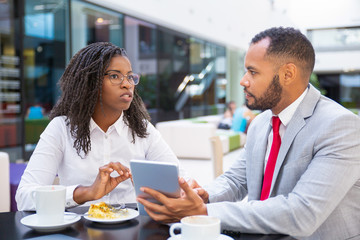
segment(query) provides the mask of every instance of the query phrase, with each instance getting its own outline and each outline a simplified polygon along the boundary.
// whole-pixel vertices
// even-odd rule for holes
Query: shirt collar
[[[285,126],[289,123],[294,114],[296,110],[307,93],[309,88],[306,88],[304,92],[292,103],[282,111],[278,114],[278,116],[280,119],[282,124]]]
[[[107,132],[113,131],[112,130],[114,127],[119,134],[119,136],[122,130],[125,125],[124,121],[123,120],[123,112],[118,119],[114,124],[109,127]],[[102,130],[96,123],[93,119],[92,117],[90,120],[90,133],[96,129]]]

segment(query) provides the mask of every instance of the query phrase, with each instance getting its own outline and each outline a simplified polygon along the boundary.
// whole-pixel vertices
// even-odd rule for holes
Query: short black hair
[[[280,59],[289,59],[299,63],[302,67],[304,74],[308,74],[309,78],[314,68],[315,60],[315,52],[313,47],[310,41],[300,31],[290,27],[274,27],[258,33],[251,41],[251,44],[254,44],[265,38],[270,38],[270,44],[267,50],[266,55],[269,57],[276,57]]]

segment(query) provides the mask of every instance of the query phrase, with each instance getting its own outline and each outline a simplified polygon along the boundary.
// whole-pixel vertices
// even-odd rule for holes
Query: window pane
[[[21,84],[20,75],[20,58],[19,54],[16,50],[15,44],[15,35],[14,28],[15,30],[13,1],[9,0],[0,2],[0,81],[0,147],[1,151],[9,152],[11,162],[22,158],[21,137],[21,93],[20,88]]]
[[[57,83],[63,73],[66,63],[67,15],[68,8],[66,0],[25,0],[25,9],[24,22],[25,34],[23,44],[24,66],[25,116],[25,160],[28,160],[39,139],[41,133],[45,128],[49,120],[47,116],[56,102],[59,94]]]
[[[82,48],[86,46],[91,43],[98,42],[111,42],[119,47],[123,47],[123,15],[119,13],[112,11],[90,4],[86,3],[82,1],[71,1],[71,8],[72,6],[71,16],[72,24],[71,22],[72,30],[72,55],[73,55]]]
[[[308,36],[312,43],[315,49],[319,51],[324,50],[324,51],[335,50],[343,50],[360,49],[360,27],[355,27],[353,28],[344,28],[324,29],[320,29],[308,30]]]
[[[136,88],[144,103],[149,113],[153,123],[156,123],[158,118],[157,113],[158,100],[157,95],[158,91],[157,58],[157,49],[156,42],[157,38],[156,31],[156,25],[127,16],[124,18],[125,30],[125,48],[132,65],[133,71],[141,75],[139,84]]]
[[[352,74],[354,75],[346,74],[341,74],[340,77],[340,94],[341,104],[348,108],[354,108],[359,109],[360,107],[360,74]]]

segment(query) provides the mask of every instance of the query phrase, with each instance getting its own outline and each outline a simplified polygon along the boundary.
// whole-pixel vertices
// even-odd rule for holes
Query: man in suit
[[[180,199],[171,199],[151,189],[141,189],[159,200],[163,205],[154,204],[142,199],[138,199],[145,207],[150,216],[157,221],[174,222],[185,216],[201,214],[215,216],[221,219],[223,229],[241,232],[271,234],[279,233],[307,239],[360,239],[360,118],[333,101],[323,96],[308,82],[314,66],[315,56],[313,47],[303,34],[292,28],[271,28],[258,34],[253,38],[245,59],[246,72],[240,83],[244,88],[247,106],[251,109],[265,110],[254,119],[248,131],[246,147],[240,157],[231,168],[207,187],[203,189],[195,181],[187,183],[182,179],[178,180],[184,192]],[[277,126],[276,121],[280,124],[278,131],[271,126]],[[241,201],[246,195],[249,197],[247,202]]]

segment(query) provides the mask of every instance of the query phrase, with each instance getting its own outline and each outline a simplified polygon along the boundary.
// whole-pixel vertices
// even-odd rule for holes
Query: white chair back
[[[10,172],[9,157],[8,153],[4,152],[0,152],[0,191],[1,195],[0,200],[0,212],[9,212],[10,210]]]

